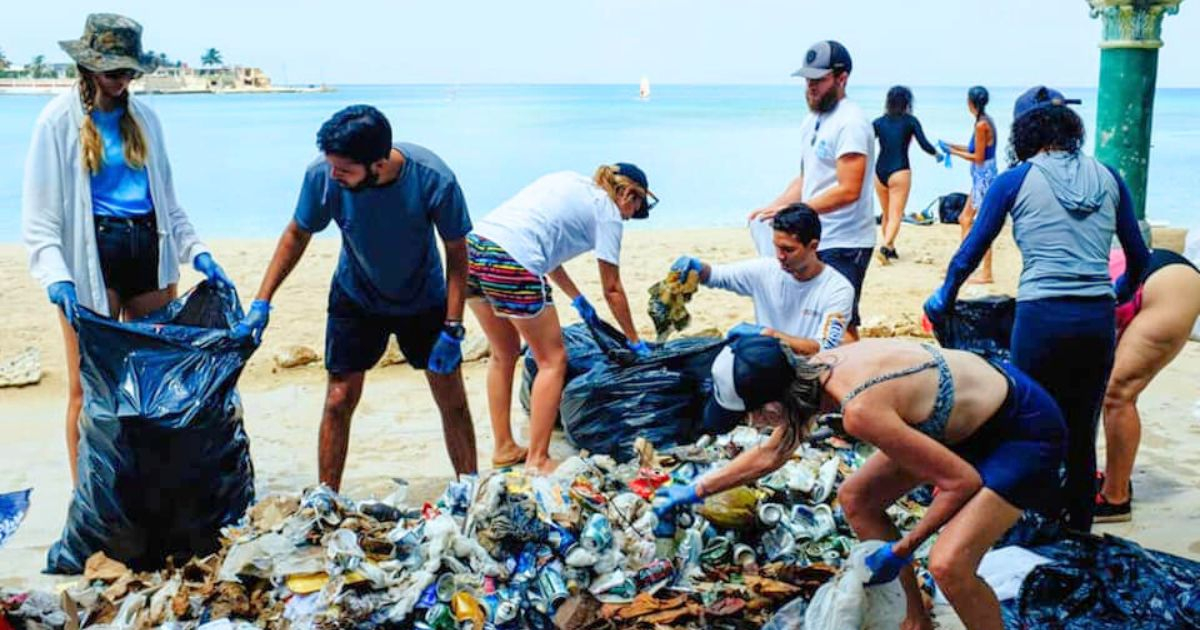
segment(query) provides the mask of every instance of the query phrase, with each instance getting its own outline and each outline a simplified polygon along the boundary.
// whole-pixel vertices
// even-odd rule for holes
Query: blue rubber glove
[[[948,143],[942,140],[938,140],[938,145],[943,155],[938,160],[944,160],[944,164],[947,169],[952,168],[952,154]]]
[[[739,338],[758,336],[762,334],[765,329],[763,326],[744,322],[740,322],[728,331],[726,338],[730,340],[735,340]]]
[[[461,344],[462,340],[443,330],[439,335],[430,354],[427,369],[435,373],[445,375],[452,374],[459,366],[462,360]]]
[[[236,339],[247,339],[252,338],[256,343],[260,342],[263,333],[269,321],[270,305],[269,301],[260,299],[253,301],[250,308],[245,317],[232,328],[231,336]]]
[[[1113,288],[1117,304],[1123,304],[1133,297],[1132,292],[1130,291],[1126,274],[1121,274],[1113,284]]]
[[[948,305],[941,289],[939,289],[932,294],[924,304],[923,308],[926,315],[932,325],[936,329],[942,326],[945,322],[949,315],[950,309],[950,305]]]
[[[653,510],[660,519],[678,507],[698,503],[702,500],[698,493],[695,483],[684,485],[673,485],[661,487],[657,490],[653,504]]]
[[[631,342],[627,341],[626,344],[629,350],[633,351],[639,358],[644,358],[650,356],[652,351],[646,343],[645,341],[639,339],[637,342]]]
[[[193,263],[194,268],[205,276],[209,282],[214,284],[219,288],[223,288],[227,287],[231,289],[235,288],[234,284],[221,267],[213,259],[209,253],[201,253],[194,258]]]
[[[909,564],[911,558],[907,556],[900,556],[895,553],[893,546],[889,544],[877,550],[865,559],[865,564],[872,572],[871,577],[865,584],[869,586],[886,583],[896,579],[900,571]]]
[[[686,274],[691,271],[702,272],[703,268],[703,263],[698,259],[694,257],[685,255],[678,258],[672,265],[670,270],[677,272],[686,277]]]
[[[594,326],[599,324],[599,318],[597,313],[594,308],[582,294],[572,300],[571,304],[578,313],[581,319],[589,324]]]
[[[77,312],[78,300],[74,283],[70,281],[60,281],[51,284],[47,289],[48,296],[50,301],[60,307],[70,324],[74,325]]]

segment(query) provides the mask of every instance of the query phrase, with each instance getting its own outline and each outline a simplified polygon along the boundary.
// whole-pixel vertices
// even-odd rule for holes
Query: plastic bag
[[[29,497],[32,489],[0,494],[0,547],[2,547],[7,539],[14,534],[24,519],[29,507]]]
[[[936,201],[938,208],[938,216],[941,223],[948,224],[957,224],[961,214],[965,207],[969,197],[965,193],[957,192],[953,192],[939,197]]]
[[[942,347],[972,351],[990,358],[1008,360],[1010,355],[1009,347],[1015,315],[1016,300],[1010,296],[994,295],[970,300],[960,300],[956,302],[953,314],[940,325],[934,327],[935,337]]]
[[[594,367],[605,364],[608,360],[605,351],[598,345],[595,338],[585,324],[580,323],[563,328],[563,340],[567,355],[567,370],[564,387],[577,377],[588,372]],[[537,365],[531,351],[527,348],[523,352],[523,369],[522,384],[519,394],[519,399],[524,410],[528,413],[530,409],[530,398],[533,379],[537,373]]]
[[[220,527],[238,520],[253,499],[253,470],[235,382],[255,346],[230,339],[227,329],[243,315],[236,295],[202,283],[186,295],[137,321],[122,323],[80,308],[77,324],[84,395],[78,463],[79,479],[61,539],[49,550],[47,572],[80,573],[87,558],[98,550],[136,570],[160,568],[168,556],[203,556],[217,550]]]
[[[867,630],[882,629],[893,630],[899,627],[906,615],[906,601],[904,591],[898,579],[887,583],[867,587],[863,584],[871,575],[865,564],[866,557],[887,543],[875,539],[854,545],[840,573],[817,590],[805,611],[803,628],[811,630]]]
[[[660,449],[693,441],[697,437],[703,410],[711,391],[711,365],[726,341],[720,338],[684,338],[653,346],[651,356],[639,358],[626,348],[624,335],[604,322],[595,329],[579,323],[563,330],[568,340],[581,339],[578,330],[585,330],[595,344],[590,346],[580,341],[568,346],[569,364],[592,361],[592,367],[584,374],[571,379],[564,389],[560,406],[560,415],[569,441],[576,447],[622,459],[633,457],[632,444],[638,436],[644,437]],[[584,358],[570,356],[575,347],[586,353]],[[602,353],[601,359],[593,355],[598,350]]]

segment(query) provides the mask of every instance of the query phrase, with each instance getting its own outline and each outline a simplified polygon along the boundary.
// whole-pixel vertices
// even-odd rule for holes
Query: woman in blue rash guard
[[[985,196],[974,227],[950,263],[944,283],[925,303],[924,311],[934,326],[943,326],[952,312],[958,290],[988,249],[1010,214],[1013,220],[1013,234],[1023,259],[1011,345],[1013,363],[1040,383],[1056,399],[1066,419],[1068,434],[1065,525],[1083,531],[1091,530],[1094,506],[1095,436],[1106,384],[1114,357],[1114,290],[1107,273],[1108,253],[1115,232],[1127,258],[1126,280],[1115,287],[1116,298],[1124,301],[1140,281],[1150,254],[1139,232],[1128,189],[1117,171],[1081,153],[1084,137],[1084,124],[1069,105],[1080,101],[1067,99],[1059,92],[1040,85],[1025,92],[1016,100],[1009,149],[1012,168],[997,178]]]
[[[907,87],[898,85],[889,89],[885,103],[885,114],[873,121],[874,132],[879,144],[879,151],[875,165],[875,187],[882,214],[881,229],[883,234],[884,244],[877,249],[876,256],[881,264],[887,265],[898,258],[895,245],[911,187],[911,168],[908,157],[908,150],[912,140],[916,139],[922,150],[940,161],[942,157],[924,135],[920,122],[912,113],[912,93]]]

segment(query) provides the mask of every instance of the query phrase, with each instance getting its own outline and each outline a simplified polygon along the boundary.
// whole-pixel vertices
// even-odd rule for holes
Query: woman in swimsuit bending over
[[[1003,628],[996,594],[975,573],[985,552],[1027,509],[1049,514],[1059,510],[1066,427],[1056,403],[1031,379],[1009,363],[991,363],[971,353],[900,340],[865,340],[805,358],[792,355],[775,338],[742,337],[721,352],[713,365],[714,397],[725,409],[748,412],[752,424],[774,427],[769,439],[739,455],[733,462],[686,485],[661,488],[655,510],[663,515],[673,508],[737,486],[775,471],[790,459],[820,412],[841,408],[846,432],[879,448],[839,489],[839,502],[858,538],[894,541],[866,559],[872,575],[868,585],[901,579],[909,604],[904,628],[932,628],[909,563],[912,553],[932,534],[941,531],[929,557],[930,572],[968,628]],[[940,489],[924,517],[902,537],[884,510],[918,485],[931,483]]]

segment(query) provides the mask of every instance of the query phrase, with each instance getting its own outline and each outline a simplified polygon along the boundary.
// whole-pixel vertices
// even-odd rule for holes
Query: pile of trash
[[[683,627],[751,628],[763,626],[783,607],[798,615],[820,586],[831,579],[856,543],[834,503],[839,480],[863,464],[871,448],[830,437],[803,445],[784,467],[753,484],[715,495],[660,520],[651,507],[655,492],[664,485],[687,483],[766,438],[744,425],[729,434],[658,452],[644,440],[636,444],[636,457],[621,464],[607,456],[582,454],[564,461],[552,476],[534,477],[510,471],[452,481],[437,502],[411,505],[402,484],[383,500],[352,501],[320,485],[298,496],[270,496],[251,507],[237,525],[224,528],[219,552],[151,573],[135,573],[98,553],[88,560],[83,579],[63,591],[61,611],[31,607],[45,627],[60,627],[64,618],[78,618],[80,627],[265,628],[388,627],[447,629]],[[907,497],[889,510],[901,528],[913,526],[925,508]],[[3,604],[14,596],[0,593],[0,618],[20,623],[23,608]]]

